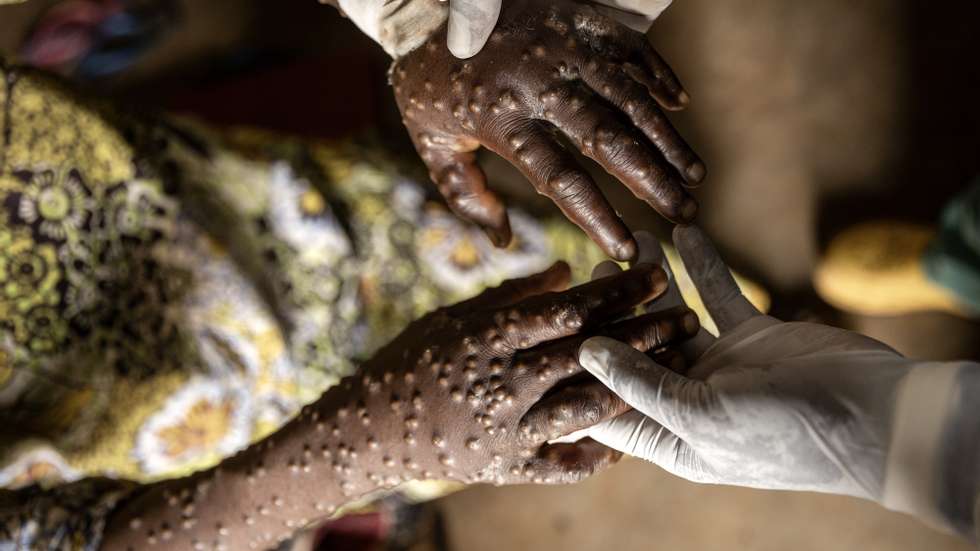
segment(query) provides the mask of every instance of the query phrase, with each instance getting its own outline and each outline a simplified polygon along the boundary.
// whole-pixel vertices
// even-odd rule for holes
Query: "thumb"
[[[608,447],[629,455],[649,461],[674,474],[682,474],[685,466],[679,463],[689,457],[693,457],[693,452],[689,451],[687,443],[655,421],[635,409],[615,418],[607,420],[582,431],[587,436]]]
[[[697,405],[709,395],[710,389],[705,383],[682,376],[656,363],[643,353],[626,344],[607,337],[593,337],[584,342],[579,351],[579,364],[628,404],[683,438],[693,420],[690,414],[702,409],[691,405]]]
[[[501,0],[450,0],[450,10],[447,43],[449,50],[458,58],[465,59],[475,56],[484,46],[495,26],[501,9]]]

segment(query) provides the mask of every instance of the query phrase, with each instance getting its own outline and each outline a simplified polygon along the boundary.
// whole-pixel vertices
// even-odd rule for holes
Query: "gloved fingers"
[[[649,232],[639,231],[633,234],[639,248],[636,264],[652,264],[661,266],[668,278],[668,288],[662,295],[646,305],[647,311],[655,311],[686,305],[679,289],[676,277],[672,270],[659,240]],[[696,360],[717,340],[701,326],[695,336],[677,344],[677,348],[681,350],[687,363],[692,363]],[[668,365],[660,361],[662,365]]]
[[[608,107],[601,98],[572,83],[556,87],[548,95],[546,116],[550,113],[549,121],[565,134],[582,153],[592,159],[631,190],[635,196],[646,202],[668,219],[676,223],[685,223],[692,220],[697,211],[697,202],[687,193],[682,179],[638,130],[621,121],[621,115]]]
[[[449,206],[457,215],[480,226],[496,247],[505,247],[510,243],[512,236],[509,220],[504,203],[487,187],[485,174],[478,164],[475,151],[458,151],[442,145],[434,146],[422,139],[418,151],[429,169],[430,177]]]
[[[495,308],[511,305],[536,295],[566,290],[571,279],[571,269],[565,261],[557,261],[544,271],[526,277],[507,280],[496,287],[486,289],[476,297],[446,308],[448,314],[454,316],[461,316],[486,309]]]
[[[518,437],[530,444],[541,444],[571,434],[622,414],[631,408],[617,396],[600,382],[591,378],[569,385],[551,393],[536,404],[526,413],[519,424]]]
[[[510,133],[496,151],[522,171],[538,192],[552,199],[567,217],[578,226],[609,256],[618,260],[628,260],[636,254],[636,247],[630,232],[590,176],[547,130],[537,123],[521,125]]]
[[[625,343],[642,352],[672,344],[691,335],[698,327],[696,317],[691,311],[684,309],[647,314],[615,323],[600,330],[599,334],[613,338]],[[547,343],[530,350],[519,352],[514,359],[514,369],[523,370],[526,383],[544,391],[551,388],[561,380],[583,372],[578,360],[579,350],[583,342],[589,338],[586,334],[571,337]]]
[[[742,293],[726,265],[709,239],[700,229],[693,225],[675,227],[673,234],[673,240],[686,268],[711,316],[722,334],[732,329],[747,319],[761,314]]]
[[[586,430],[585,434],[608,447],[629,455],[649,461],[672,473],[681,475],[688,470],[682,462],[693,455],[688,444],[661,424],[637,410],[631,410],[617,417],[598,424]]]
[[[476,55],[482,49],[497,23],[501,7],[501,0],[450,0],[447,40],[448,47],[452,54],[458,58],[465,59]]]
[[[511,469],[511,474],[521,477],[526,482],[557,484],[578,482],[615,464],[623,455],[619,452],[609,448],[591,439],[587,438],[574,443],[546,444],[540,448],[535,456],[516,469]]]
[[[641,352],[624,343],[605,337],[594,337],[585,341],[580,350],[579,364],[631,406],[679,435],[683,436],[712,403],[713,395],[710,387],[703,383],[673,372],[655,362]]]
[[[589,377],[583,380],[574,382],[549,393],[525,414],[520,424],[520,436],[535,445],[545,442],[575,441],[579,438],[567,440],[561,438],[576,434],[583,435],[581,431],[603,421],[619,416],[632,408],[611,390],[596,379]],[[653,334],[641,335],[644,328],[640,323],[620,322],[619,327],[606,332],[619,341],[632,341],[631,346],[640,351],[644,351],[657,362],[678,373],[683,373],[688,365],[682,354],[674,348],[666,348],[662,345],[675,337],[661,341],[666,331],[656,328],[656,337],[651,338]],[[637,332],[638,337],[630,338],[629,330]],[[685,332],[692,332],[689,327]]]
[[[578,334],[585,328],[600,326],[656,296],[666,288],[666,279],[662,269],[652,266],[642,266],[616,275],[586,283],[563,292],[534,296],[517,304],[498,309],[489,316],[489,331],[509,342],[512,347],[519,349],[529,349],[542,343]]]
[[[706,173],[705,165],[675,129],[662,111],[646,86],[640,84],[616,63],[600,59],[586,65],[581,75],[584,81],[603,98],[625,114],[629,119],[659,151],[669,164],[674,167],[688,185],[697,185],[702,181]]]

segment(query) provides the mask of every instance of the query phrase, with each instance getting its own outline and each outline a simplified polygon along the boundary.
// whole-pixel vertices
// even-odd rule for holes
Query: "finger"
[[[638,49],[639,64],[638,68],[646,69],[641,73],[647,77],[642,81],[665,108],[673,110],[684,109],[692,100],[673,70],[651,45],[648,39],[643,36],[642,43]]]
[[[641,352],[658,348],[675,343],[696,333],[699,326],[696,315],[684,306],[674,310],[646,314],[616,323],[600,330],[598,334],[626,344]],[[530,350],[519,353],[514,359],[515,369],[524,371],[524,375],[528,385],[532,384],[544,388],[551,388],[557,381],[583,372],[578,357],[581,346],[590,336],[579,335],[547,343]]]
[[[497,311],[492,317],[491,332],[502,337],[513,347],[521,349],[531,348],[541,343],[577,334],[584,328],[598,325],[634,308],[662,292],[666,287],[666,279],[662,270],[653,266],[642,266],[617,275],[589,282],[564,292],[535,296],[518,304]]]
[[[695,286],[704,304],[717,326],[720,333],[725,333],[744,321],[761,314],[742,294],[728,268],[707,236],[697,226],[677,226],[673,233],[674,243]]]
[[[583,80],[602,97],[624,113],[637,128],[653,143],[663,156],[683,177],[686,182],[692,185],[700,183],[706,174],[705,165],[676,130],[651,96],[647,88],[629,75],[617,64],[603,60],[596,60],[587,64],[582,74]]]
[[[664,426],[674,433],[683,437],[698,420],[702,412],[708,412],[713,393],[707,384],[673,372],[654,362],[644,354],[621,342],[604,337],[592,337],[582,345],[579,356],[580,365],[631,406]]]
[[[571,434],[622,414],[631,409],[623,400],[597,380],[590,378],[582,382],[563,388],[546,397],[532,407],[519,423],[519,438],[530,444],[541,444]]]
[[[622,268],[615,262],[611,261],[603,261],[595,266],[589,279],[594,280],[615,275],[622,272]]]
[[[503,143],[494,148],[496,152],[514,164],[528,179],[540,193],[552,199],[570,221],[576,224],[609,256],[618,260],[627,260],[635,256],[636,248],[630,232],[588,174],[578,164],[570,153],[566,150],[541,125],[529,123],[518,127],[511,132]]]
[[[620,273],[623,271],[619,264],[613,261],[603,261],[595,266],[589,279],[594,280],[612,276]],[[632,313],[628,313],[624,315],[629,315]]]
[[[638,246],[637,264],[649,264],[661,266],[668,278],[668,288],[662,295],[645,306],[648,312],[657,311],[686,305],[679,288],[676,277],[671,268],[659,239],[645,231],[638,231],[634,236]],[[682,352],[687,363],[692,363],[697,359],[717,340],[701,326],[696,335],[679,343],[678,347]],[[662,366],[667,364],[660,362]]]
[[[690,101],[690,97],[686,92],[682,90],[678,92],[670,90],[666,84],[655,77],[642,65],[631,62],[626,62],[622,64],[622,70],[628,75],[643,86],[662,108],[671,111],[679,111],[685,109],[688,105]]]
[[[514,304],[533,296],[566,289],[571,279],[571,271],[569,265],[563,261],[557,261],[544,271],[526,277],[507,280],[496,287],[486,289],[476,297],[447,308],[447,314],[458,316],[490,308],[497,308]]]
[[[691,221],[697,211],[697,203],[685,190],[681,179],[671,167],[665,165],[661,156],[648,146],[647,140],[634,129],[620,121],[620,116],[594,94],[574,85],[562,85],[542,94],[547,119],[564,133],[583,154],[593,159],[609,173],[625,185],[639,198],[645,201],[663,215],[674,222],[683,223]]]
[[[665,309],[685,305],[674,275],[659,240],[652,233],[645,231],[638,231],[634,235],[638,248],[638,254],[634,265],[646,264],[658,266],[663,269],[668,279],[668,287],[662,295],[658,297],[651,305],[655,304],[657,309]]]
[[[652,350],[647,352],[647,356],[657,363],[677,373],[684,374],[687,370],[688,364],[683,354],[677,348],[668,348],[660,349],[656,351]]]
[[[476,55],[483,47],[495,26],[500,12],[501,0],[451,0],[450,5],[450,10],[448,22],[447,43],[449,50],[458,58],[465,59]]]
[[[458,151],[442,145],[432,145],[431,138],[423,136],[416,140],[420,155],[429,169],[430,177],[449,206],[457,215],[480,226],[485,232],[496,247],[504,247],[510,243],[512,236],[509,220],[504,204],[500,200],[487,186],[485,174],[476,161],[475,151]]]
[[[526,463],[517,471],[524,481],[542,484],[558,484],[578,482],[613,465],[621,458],[622,454],[588,438],[578,442],[543,445],[537,455]]]
[[[617,417],[596,425],[585,431],[587,436],[606,446],[631,456],[647,460],[674,474],[681,474],[684,470],[678,461],[691,455],[690,448],[683,440],[659,423],[636,410],[631,410]]]

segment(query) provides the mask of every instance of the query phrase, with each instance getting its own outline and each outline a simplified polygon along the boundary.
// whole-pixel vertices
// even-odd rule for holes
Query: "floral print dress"
[[[104,520],[115,502],[138,484],[183,475],[210,466],[273,431],[419,315],[439,305],[458,301],[502,280],[541,270],[558,257],[585,271],[603,256],[576,228],[561,220],[539,222],[517,211],[511,214],[516,241],[508,250],[495,250],[479,231],[453,217],[405,167],[373,147],[354,142],[310,143],[249,130],[216,132],[190,121],[148,120],[79,96],[64,84],[34,71],[0,65],[0,429],[0,548],[96,549]]]

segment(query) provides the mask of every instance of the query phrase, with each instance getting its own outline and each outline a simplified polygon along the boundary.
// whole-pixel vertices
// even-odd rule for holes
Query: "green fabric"
[[[934,241],[925,252],[923,260],[926,273],[931,280],[955,293],[960,300],[975,312],[980,313],[980,177],[965,190],[948,203],[941,216],[939,233]]]

